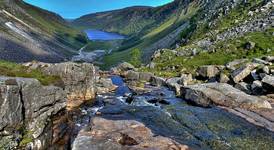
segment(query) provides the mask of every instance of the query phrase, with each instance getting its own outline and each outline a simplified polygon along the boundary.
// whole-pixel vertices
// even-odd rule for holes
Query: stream
[[[248,148],[253,149],[257,149],[261,148],[270,149],[274,140],[274,134],[267,130],[249,123],[243,119],[228,112],[218,107],[205,108],[191,105],[182,99],[176,97],[174,92],[165,87],[155,87],[145,84],[142,90],[130,89],[120,76],[113,76],[111,77],[113,84],[118,86],[115,92],[97,95],[95,103],[83,105],[80,109],[80,113],[75,113],[73,117],[75,125],[74,131],[76,135],[79,131],[89,127],[91,119],[95,116],[111,120],[135,120],[142,123],[151,130],[155,135],[159,135],[170,138],[181,144],[185,144],[194,149],[244,149]],[[99,141],[92,145],[93,147],[100,144],[104,144]],[[106,145],[105,149],[112,149]]]

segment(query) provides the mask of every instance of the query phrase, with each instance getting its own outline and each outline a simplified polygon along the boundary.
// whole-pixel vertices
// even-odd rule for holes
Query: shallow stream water
[[[99,116],[105,118],[112,120],[135,120],[144,124],[151,129],[154,134],[171,138],[182,144],[185,144],[194,149],[260,149],[271,150],[274,146],[274,134],[267,130],[249,123],[243,119],[228,112],[218,107],[205,108],[191,105],[182,99],[176,97],[174,92],[164,87],[154,87],[146,84],[144,88],[146,92],[132,92],[120,76],[112,76],[111,78],[114,84],[118,86],[116,92],[98,95],[94,104],[90,105],[84,105],[80,108],[81,112],[81,115],[76,117],[75,122],[77,126],[76,132],[88,126],[91,119],[97,112],[101,112]]]

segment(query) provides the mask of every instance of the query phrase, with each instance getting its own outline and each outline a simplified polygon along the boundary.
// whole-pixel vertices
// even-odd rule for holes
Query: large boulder
[[[132,64],[125,62],[122,63],[118,65],[118,66],[111,69],[114,74],[123,75],[124,73],[125,72],[131,70],[135,70],[135,68]]]
[[[271,76],[267,75],[263,78],[262,82],[263,84],[263,88],[269,93],[274,93],[274,76]]]
[[[154,75],[151,79],[151,84],[154,86],[166,86],[166,80],[163,78],[155,76]]]
[[[98,80],[97,78],[96,88],[97,94],[99,94],[108,93],[113,91],[117,89],[117,86],[113,84],[112,80],[109,78],[101,77],[100,76]]]
[[[268,56],[263,59],[269,62],[274,62],[274,56]]]
[[[243,82],[240,82],[236,84],[235,87],[236,88],[248,94],[252,94],[251,87],[251,85],[247,83]]]
[[[130,71],[125,72],[125,78],[128,80],[139,80],[139,76],[140,78],[139,73],[140,72],[136,72],[132,70],[128,70]]]
[[[179,79],[179,84],[183,85],[184,86],[185,86],[192,82],[193,80],[192,74],[182,74],[180,80]]]
[[[79,63],[65,62],[67,63],[49,64],[48,66],[40,68],[45,74],[51,75],[55,75],[60,76],[63,81],[65,85],[65,89],[68,94],[67,96],[68,98],[68,107],[75,107],[80,105],[85,101],[91,100],[95,98],[96,90],[95,86],[96,82],[97,70],[92,64],[86,63]]]
[[[2,139],[8,139],[10,140],[3,142],[7,144],[2,148],[0,144],[0,149],[14,149],[18,146],[20,141],[25,141],[24,144],[31,143],[31,147],[34,149],[42,149],[51,144],[52,132],[50,129],[51,127],[51,117],[58,113],[66,107],[66,92],[62,88],[53,86],[42,86],[38,80],[34,79],[19,78],[1,77],[0,80],[0,134],[0,143],[3,143]],[[21,132],[21,129],[24,129],[24,132]],[[19,138],[23,136],[23,139]],[[11,146],[10,143],[14,143]],[[20,146],[26,146],[25,144]],[[18,134],[18,136],[14,135]],[[13,138],[6,138],[11,137]]]
[[[206,84],[198,84],[185,87],[183,87],[181,93],[182,93],[182,97],[189,101],[190,101],[202,106],[207,107],[213,104],[215,105],[219,105],[229,107],[238,107],[250,110],[258,108],[272,108],[269,102],[261,98],[249,95],[235,88],[230,85],[221,83],[208,83]]]
[[[105,150],[109,149],[113,150],[130,149],[137,149],[142,150],[149,149],[166,150],[170,149],[177,150],[185,150],[189,149],[187,145],[182,145],[171,139],[159,135],[155,135],[151,130],[144,125],[144,124],[134,120],[109,120],[104,118],[94,117],[91,122],[92,126],[90,131],[86,131],[82,130],[79,134],[75,140],[73,144],[72,150]]]
[[[199,70],[197,70],[199,75],[205,78],[211,78],[216,76],[220,71],[218,67],[214,65],[205,65],[207,66],[202,66],[197,69]]]
[[[252,63],[245,65],[239,68],[234,71],[233,70],[232,77],[233,81],[236,83],[238,83],[244,79],[257,67],[258,67],[258,64]]]
[[[151,79],[153,76],[153,74],[148,72],[140,72],[139,75],[139,80],[143,81],[147,81],[147,82],[151,81]]]
[[[179,85],[179,83],[181,79],[180,77],[177,77],[173,78],[167,79],[166,83],[167,85],[170,89],[175,91],[176,93],[176,95],[180,95],[180,90],[182,86],[180,83]]]

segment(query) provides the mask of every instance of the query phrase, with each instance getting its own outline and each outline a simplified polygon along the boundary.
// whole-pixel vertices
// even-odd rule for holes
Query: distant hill
[[[12,61],[21,62],[36,60],[47,62],[57,62],[62,61],[68,59],[77,52],[78,49],[85,44],[86,40],[84,34],[70,27],[67,23],[63,18],[56,14],[42,9],[28,4],[20,0],[0,0],[0,59]]]

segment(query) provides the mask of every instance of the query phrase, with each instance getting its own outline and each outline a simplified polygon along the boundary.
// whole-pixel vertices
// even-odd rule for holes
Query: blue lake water
[[[126,38],[122,35],[115,33],[106,32],[98,30],[88,29],[90,30],[85,30],[85,32],[87,35],[90,41],[91,40],[101,40],[105,41],[110,40],[117,40]]]

